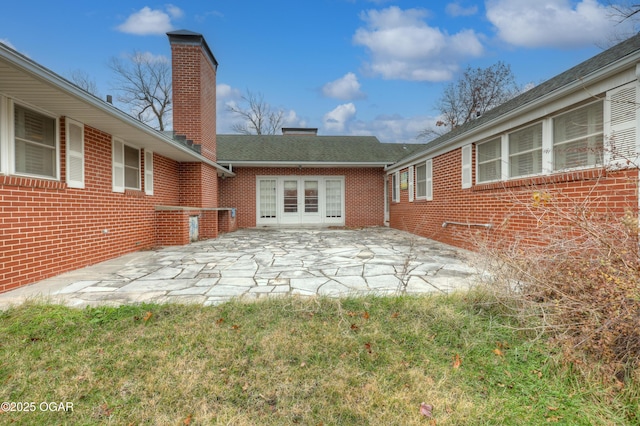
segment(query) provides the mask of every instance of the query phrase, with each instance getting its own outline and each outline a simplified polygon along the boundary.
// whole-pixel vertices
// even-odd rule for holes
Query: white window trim
[[[15,102],[9,98],[8,103],[8,112],[7,116],[8,126],[8,153],[7,158],[9,163],[7,169],[9,174],[46,180],[60,181],[60,123],[58,117],[39,108],[19,102]],[[54,120],[55,165],[56,169],[55,176],[48,176],[36,174],[18,173],[15,166],[16,159],[15,156],[15,106],[16,104],[23,108],[31,110]]]
[[[144,153],[144,190],[147,195],[154,195],[154,156],[153,151],[147,150],[145,148]]]
[[[66,142],[66,180],[68,187],[81,189],[85,188],[85,172],[84,149],[84,125],[81,123],[66,117],[65,123],[66,127],[65,132]],[[78,126],[81,130],[81,152],[75,152],[70,149],[70,126]],[[74,157],[81,160],[82,175],[81,180],[74,180],[70,177],[71,161]]]

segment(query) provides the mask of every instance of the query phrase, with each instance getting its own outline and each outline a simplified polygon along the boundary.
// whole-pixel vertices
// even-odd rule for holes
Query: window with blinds
[[[570,168],[593,166],[602,163],[603,155],[603,102],[600,101],[558,116],[553,119],[553,142],[554,170],[560,170]]]
[[[56,120],[21,106],[15,104],[14,109],[15,155],[15,173],[53,178],[57,177],[56,127]]]
[[[501,165],[502,161],[501,146],[501,137],[482,143],[477,146],[477,182],[487,182],[501,179],[502,174]]]
[[[416,166],[415,170],[416,172],[416,198],[426,198],[426,163],[421,164]]]
[[[509,134],[508,136],[509,150],[510,177],[516,177],[536,174],[542,172],[542,123],[537,124]]]

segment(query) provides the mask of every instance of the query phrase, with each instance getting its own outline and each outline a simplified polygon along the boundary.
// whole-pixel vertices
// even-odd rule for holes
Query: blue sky
[[[446,85],[457,78],[466,67],[486,67],[500,61],[510,65],[519,85],[537,84],[602,51],[602,47],[610,45],[612,35],[629,29],[612,21],[608,1],[586,0],[454,0],[446,1],[388,0],[269,0],[197,0],[164,2],[128,0],[90,1],[45,1],[24,0],[4,3],[0,21],[0,40],[65,78],[78,69],[86,73],[97,83],[99,95],[113,94],[114,76],[107,66],[109,59],[139,51],[169,58],[170,52],[166,31],[185,29],[203,34],[218,61],[218,133],[231,133],[231,125],[236,118],[226,111],[225,105],[236,104],[247,90],[261,94],[272,108],[284,110],[287,127],[317,127],[321,135],[374,135],[383,142],[419,142],[415,135],[438,120],[434,106]]]

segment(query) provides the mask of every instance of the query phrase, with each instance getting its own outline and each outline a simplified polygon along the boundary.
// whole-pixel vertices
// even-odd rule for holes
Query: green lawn
[[[232,302],[214,307],[167,305],[142,305],[78,310],[35,302],[0,312],[0,401],[14,402],[10,411],[0,412],[0,424],[57,425],[71,424],[156,425],[195,425],[218,424],[241,425],[513,425],[559,424],[576,425],[631,425],[639,422],[638,385],[598,379],[582,372],[586,366],[559,354],[541,338],[519,331],[478,291],[454,296],[376,297],[341,299],[280,298],[256,303]],[[422,415],[419,408],[423,402],[432,406],[431,416]]]

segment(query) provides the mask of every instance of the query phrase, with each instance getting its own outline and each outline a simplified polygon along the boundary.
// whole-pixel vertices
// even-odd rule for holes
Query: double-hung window
[[[19,105],[14,105],[14,133],[15,143],[14,147],[15,173],[48,178],[58,178],[57,161],[57,139],[56,132],[57,124],[56,119],[37,112]]]
[[[427,189],[426,184],[427,184],[426,179],[427,178],[426,173],[426,162],[416,166],[415,170],[416,172],[416,197],[419,199],[426,198],[426,193]]]
[[[420,164],[415,167],[416,179],[416,197],[419,199],[424,199],[430,202],[433,198],[433,192],[432,159],[427,159],[424,163]]]
[[[140,150],[125,144],[121,140],[114,138],[112,142],[112,170],[113,192],[123,192],[128,189],[140,190],[141,172]]]
[[[502,163],[502,148],[501,137],[499,137],[483,143],[482,143],[477,146],[477,178],[478,182],[487,182],[501,179],[502,175],[502,171],[501,167]]]
[[[542,169],[542,139],[543,127],[542,123],[539,123],[511,133],[508,136],[509,149],[510,177],[518,177],[541,173]]]
[[[560,170],[571,168],[593,166],[602,164],[603,152],[603,102],[600,101],[563,114],[553,119],[553,142],[554,170]]]

